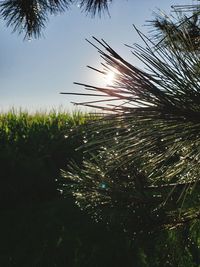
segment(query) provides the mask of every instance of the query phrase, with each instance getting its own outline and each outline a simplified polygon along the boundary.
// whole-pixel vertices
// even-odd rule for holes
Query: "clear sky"
[[[4,20],[0,22],[0,109],[4,111],[11,107],[20,108],[25,108],[29,110],[57,108],[61,105],[69,110],[74,109],[70,101],[78,101],[83,99],[73,96],[68,96],[60,95],[59,92],[83,92],[83,88],[73,84],[74,81],[92,84],[104,84],[101,75],[86,68],[86,64],[95,67],[100,67],[100,58],[97,51],[85,41],[85,38],[91,39],[91,35],[106,40],[120,55],[133,64],[136,62],[130,51],[124,44],[141,43],[132,26],[134,24],[141,29],[144,33],[148,32],[149,28],[144,26],[147,20],[151,20],[153,11],[158,11],[159,8],[169,14],[170,6],[176,4],[191,4],[193,0],[114,0],[110,8],[110,18],[105,14],[101,18],[97,17],[93,18],[89,15],[80,12],[79,8],[75,6],[61,15],[49,17],[49,22],[46,28],[43,32],[44,36],[39,39],[30,41],[23,41],[23,36],[16,33],[12,34],[12,28],[6,28]]]

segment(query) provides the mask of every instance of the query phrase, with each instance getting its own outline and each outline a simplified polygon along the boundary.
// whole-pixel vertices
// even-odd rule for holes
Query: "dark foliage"
[[[82,156],[81,152],[76,152],[76,148],[83,144],[83,138],[80,133],[79,138],[73,136],[66,138],[67,134],[69,134],[72,128],[86,122],[84,115],[71,116],[66,114],[55,114],[57,113],[32,115],[22,112],[18,114],[14,112],[0,115],[0,145],[1,149],[0,153],[1,171],[0,207],[3,209],[12,208],[30,203],[38,203],[52,200],[61,196],[57,189],[58,187],[57,179],[60,173],[60,169],[66,166],[67,162],[73,160],[80,164],[82,160]]]
[[[33,36],[34,37],[40,37],[41,29],[45,27],[46,21],[47,23],[49,13],[56,14],[65,10],[68,6],[71,1],[69,0],[65,1],[65,0],[60,1],[56,0],[46,0],[42,1],[34,0],[5,0],[7,1],[2,1],[0,6],[1,10],[1,15],[7,22],[7,26],[13,26],[13,31],[17,31],[20,33],[25,32],[25,38]]]
[[[136,29],[145,44],[144,48],[138,45],[132,47],[134,55],[145,64],[147,71],[143,71],[127,62],[121,57],[104,41],[95,40],[103,49],[93,44],[98,50],[105,63],[102,64],[104,69],[99,71],[104,75],[110,71],[115,73],[114,85],[101,88],[95,86],[85,85],[86,89],[92,91],[88,96],[98,96],[100,101],[88,101],[79,104],[97,108],[104,112],[104,116],[101,122],[91,124],[89,131],[98,133],[90,139],[84,149],[91,154],[91,160],[85,160],[82,168],[72,164],[70,172],[64,172],[62,176],[66,178],[66,195],[70,192],[75,196],[80,207],[85,208],[98,220],[102,218],[111,223],[118,223],[128,231],[146,231],[159,229],[164,227],[173,228],[199,219],[199,197],[198,193],[199,183],[199,151],[200,141],[199,137],[200,125],[200,95],[198,66],[199,62],[199,55],[196,50],[179,49],[172,35],[170,45],[156,47],[149,39]],[[187,35],[180,34],[179,38],[186,43],[188,42]]]
[[[171,41],[176,42],[176,48],[189,51],[191,50],[199,51],[200,47],[200,22],[199,18],[200,14],[200,6],[199,4],[193,5],[173,6],[173,11],[175,14],[175,16],[172,15],[168,16],[164,14],[158,15],[160,14],[155,14],[155,19],[149,22],[154,27],[153,34],[153,38],[157,44],[157,46],[170,45]],[[185,42],[185,37],[187,37],[188,41],[189,42]],[[187,14],[182,12],[187,12]]]
[[[103,0],[83,0],[79,1],[73,0],[5,0],[0,2],[0,12],[2,19],[6,20],[7,26],[11,26],[14,32],[22,33],[25,34],[25,38],[36,37],[34,38],[40,37],[42,30],[46,25],[47,22],[50,15],[55,15],[63,12],[70,7],[71,4],[76,4],[78,1],[81,9],[94,15],[97,13],[101,14],[101,11],[106,10],[108,11],[108,3],[111,3],[113,1]]]

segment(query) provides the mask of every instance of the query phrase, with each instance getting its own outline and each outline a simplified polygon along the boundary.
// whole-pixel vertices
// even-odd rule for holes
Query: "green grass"
[[[132,260],[132,254],[128,254],[126,239],[118,234],[112,233],[106,229],[105,225],[95,223],[85,214],[76,207],[72,198],[64,199],[58,192],[56,179],[60,176],[60,168],[65,168],[71,159],[81,163],[83,154],[75,149],[84,143],[81,136],[70,134],[72,128],[78,125],[85,125],[92,117],[80,112],[69,113],[52,111],[48,112],[37,112],[33,114],[23,111],[12,110],[8,112],[0,114],[0,160],[1,164],[0,187],[0,233],[1,237],[0,246],[0,266],[41,267],[45,266],[50,267],[57,266],[61,267],[104,266],[122,266],[125,260],[129,264]],[[120,243],[116,243],[116,235]],[[120,248],[121,253],[117,254]]]
[[[38,126],[46,129],[48,128],[52,130],[66,130],[70,127],[82,124],[86,122],[90,117],[88,114],[78,111],[71,113],[64,111],[60,111],[52,110],[48,112],[44,111],[37,111],[34,113],[30,113],[27,111],[11,109],[10,111],[4,113],[0,113],[0,122],[1,132],[7,133],[8,138],[14,130],[15,137],[17,137],[17,135],[22,138],[21,133],[27,134],[33,131],[34,133]]]
[[[75,112],[71,114],[62,111],[58,112],[54,110],[47,112],[37,112],[33,114],[29,114],[28,112],[19,110],[17,111],[13,109],[9,112],[0,114],[0,142],[1,180],[0,199],[1,207],[11,207],[14,205],[22,204],[27,201],[29,202],[47,200],[54,198],[57,194],[57,189],[56,180],[60,174],[60,169],[66,167],[70,160],[81,161],[82,155],[75,150],[82,144],[82,139],[72,135],[68,139],[67,137],[74,126],[85,124],[91,117],[80,112]]]
[[[112,266],[139,267],[200,266],[193,264],[193,257],[197,258],[196,262],[200,262],[197,250],[191,248],[192,254],[182,241],[181,234],[168,233],[146,236],[135,236],[130,238],[115,226],[110,229],[108,225],[93,222],[90,217],[78,208],[71,197],[64,199],[57,190],[58,185],[56,180],[60,175],[60,168],[66,169],[68,163],[72,160],[81,164],[83,156],[82,152],[75,149],[84,143],[85,127],[90,120],[96,118],[80,112],[71,114],[62,111],[38,112],[31,114],[27,112],[13,110],[0,114],[0,205],[0,266],[7,267],[82,267],[108,267]],[[84,125],[83,130],[79,128],[78,135],[70,130],[78,125]],[[172,264],[166,263],[169,256]]]

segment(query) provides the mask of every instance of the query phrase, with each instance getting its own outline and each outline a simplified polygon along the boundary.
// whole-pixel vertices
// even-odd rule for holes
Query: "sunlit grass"
[[[76,130],[78,126],[83,126],[92,119],[95,115],[91,115],[77,110],[71,113],[62,109],[62,110],[53,109],[49,111],[41,110],[33,112],[25,110],[12,108],[9,111],[0,113],[0,145],[1,179],[0,202],[2,205],[11,207],[14,203],[17,205],[21,203],[38,201],[51,199],[57,196],[57,185],[56,181],[60,174],[60,169],[67,165],[72,160],[81,162],[82,158],[82,154],[77,152],[76,149],[83,144],[83,134],[80,129]],[[6,197],[9,201],[5,205],[5,199],[4,195],[6,187]],[[75,134],[71,129],[75,129]]]
[[[52,129],[55,128],[58,130],[63,130],[73,126],[84,124],[87,121],[92,118],[92,115],[82,112],[78,110],[71,112],[71,113],[62,109],[53,109],[49,111],[41,110],[33,112],[30,112],[26,110],[13,108],[8,111],[0,113],[0,123],[1,133],[12,134],[17,131],[22,133],[24,130],[29,131],[33,130],[36,127],[40,127]]]

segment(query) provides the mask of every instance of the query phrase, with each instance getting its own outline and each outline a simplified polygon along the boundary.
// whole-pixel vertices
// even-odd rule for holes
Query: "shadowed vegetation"
[[[89,117],[79,112],[70,115],[69,113],[52,111],[49,113],[36,113],[32,115],[21,111],[18,112],[12,111],[4,114],[0,114],[0,141],[1,151],[0,155],[1,165],[1,180],[2,184],[1,188],[0,201],[2,208],[9,207],[30,202],[48,200],[58,196],[57,185],[56,179],[58,178],[60,168],[63,168],[69,160],[73,159],[80,163],[82,155],[74,150],[84,142],[74,137],[70,139],[66,138],[72,127],[86,123]]]
[[[0,233],[1,237],[0,248],[0,265],[7,267],[20,266],[24,267],[28,266],[33,267],[46,266],[50,267],[59,266],[89,267],[132,266],[154,267],[167,266],[198,266],[199,260],[198,246],[200,245],[198,236],[199,230],[198,224],[193,225],[187,224],[177,230],[157,232],[144,232],[129,234],[124,228],[114,222],[111,226],[103,222],[96,223],[83,211],[76,206],[73,199],[69,194],[64,200],[57,190],[58,185],[55,179],[59,177],[60,167],[65,169],[69,161],[76,162],[76,166],[81,166],[83,158],[87,159],[90,155],[81,150],[75,151],[75,148],[87,143],[89,136],[100,135],[97,131],[88,132],[91,126],[91,121],[94,117],[79,113],[70,114],[59,112],[29,114],[25,112],[11,112],[0,115],[1,132],[0,139],[1,149],[0,153],[1,161],[1,194]],[[119,222],[121,214],[119,209],[118,216]],[[93,169],[97,176],[98,169]],[[63,180],[59,179],[59,184]],[[102,191],[104,187],[102,182]]]
[[[50,15],[56,15],[64,12],[69,9],[70,5],[74,4],[73,5],[77,4],[81,10],[87,13],[91,13],[93,16],[97,13],[100,15],[104,10],[108,11],[108,6],[113,0],[79,0],[81,1],[73,0],[12,0],[5,0],[0,2],[0,12],[1,16],[6,22],[7,26],[11,26],[14,32],[23,33],[25,36],[25,38],[40,37],[43,28],[45,28],[47,22]]]
[[[104,88],[88,85],[84,85],[90,93],[85,92],[86,96],[101,96],[100,102],[91,100],[79,104],[99,108],[100,113],[95,115],[95,120],[79,117],[53,113],[33,116],[24,113],[16,114],[12,112],[1,116],[1,135],[2,189],[1,199],[2,207],[0,226],[2,241],[0,261],[2,266],[111,266],[123,266],[158,267],[163,266],[200,267],[199,209],[200,205],[199,190],[200,104],[199,55],[196,43],[190,39],[188,27],[184,27],[185,35],[182,29],[174,35],[174,31],[167,31],[167,46],[158,46],[136,29],[144,43],[144,47],[137,45],[131,48],[134,55],[144,63],[146,70],[142,71],[125,60],[104,41],[95,39],[95,46],[104,60],[103,69],[99,71],[104,75],[111,70],[115,73],[115,80],[113,85]],[[66,198],[64,199],[58,195],[57,186]],[[58,173],[62,167],[62,178]]]
[[[98,51],[103,60],[102,69],[97,71],[105,75],[111,71],[115,74],[114,84],[103,88],[94,85],[80,84],[86,88],[85,96],[91,99],[82,103],[76,103],[84,106],[95,107],[100,110],[101,120],[91,123],[87,129],[88,136],[87,143],[82,149],[91,157],[83,161],[81,168],[76,164],[70,164],[70,170],[63,171],[63,190],[66,195],[73,194],[79,207],[87,212],[97,221],[107,222],[110,227],[117,227],[132,237],[144,235],[158,235],[167,229],[169,235],[180,234],[181,243],[177,243],[177,249],[184,250],[189,247],[184,241],[190,239],[190,230],[198,228],[200,216],[199,210],[200,204],[199,187],[200,107],[199,54],[196,44],[190,37],[189,32],[190,28],[185,26],[181,31],[177,31],[174,39],[174,31],[167,31],[168,42],[165,46],[158,45],[135,28],[144,43],[143,47],[137,44],[130,48],[134,56],[138,58],[145,65],[145,71],[140,69],[126,61],[103,40],[94,39],[91,43]],[[199,266],[199,258],[195,256],[199,251],[199,245],[193,241],[192,263],[186,263],[182,266]],[[179,266],[178,259],[176,265],[172,260],[168,260],[168,266]],[[92,101],[91,96],[99,97],[99,101]],[[196,241],[200,238],[197,229],[196,236]],[[101,112],[104,112],[103,119]],[[87,93],[88,89],[91,93]]]

